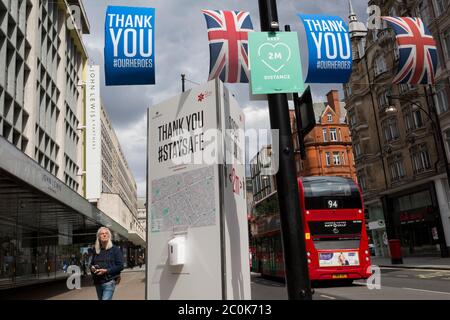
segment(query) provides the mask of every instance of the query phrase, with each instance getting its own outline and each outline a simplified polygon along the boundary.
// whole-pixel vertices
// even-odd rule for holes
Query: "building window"
[[[447,96],[445,87],[442,85],[437,85],[436,88],[435,102],[438,113],[439,114],[443,113],[449,110],[448,100],[448,96]]]
[[[375,76],[379,75],[387,71],[386,61],[385,60],[384,56],[380,55],[375,60],[375,68],[374,66],[375,72]]]
[[[398,16],[397,15],[396,9],[395,7],[391,7],[389,10],[389,16],[394,17]]]
[[[333,122],[333,117],[331,113],[328,113],[327,117],[328,117],[327,121],[328,119],[328,122]]]
[[[331,156],[329,152],[326,152],[326,165],[329,166],[331,165]]]
[[[364,38],[360,40],[357,45],[358,52],[358,56],[359,58],[363,58],[365,54],[365,48],[366,42],[365,38]]]
[[[404,121],[407,133],[413,130],[414,129],[413,120],[412,122],[412,117],[411,113],[407,113],[404,117]]]
[[[389,142],[395,140],[397,140],[399,137],[399,132],[396,118],[392,118],[387,120],[383,123],[383,127],[386,141]]]
[[[359,173],[358,171],[357,178],[360,189],[364,191],[366,188],[366,183],[364,175],[362,171],[360,171]]]
[[[418,9],[418,15],[422,20],[426,26],[428,26],[430,21],[431,13],[429,9],[428,0],[423,0],[419,2]]]
[[[333,152],[333,164],[336,165],[341,165],[341,160],[339,152]]]
[[[414,87],[410,84],[400,84],[398,88],[399,88],[399,91],[401,94],[406,93],[414,89]]]
[[[405,171],[404,167],[403,162],[400,156],[396,156],[398,157],[395,157],[391,160],[389,165],[390,171],[391,180],[393,181],[397,181],[404,177],[405,175]]]
[[[447,59],[449,59],[450,57],[450,28],[447,28],[443,33],[443,42],[444,42],[443,46],[445,49],[445,51]]]
[[[330,137],[331,141],[335,142],[336,140],[337,142],[337,133],[335,128],[331,128],[330,131]]]
[[[427,149],[426,145],[421,145],[421,146],[417,148],[418,147],[414,148],[411,152],[411,155],[413,166],[414,173],[420,173],[431,168],[431,162],[428,150]]]
[[[447,151],[450,156],[450,129],[447,129],[444,134],[444,138],[446,142],[447,146]]]
[[[356,125],[357,123],[357,118],[356,114],[352,114],[350,117],[350,126],[352,126],[352,127]]]
[[[412,114],[413,116],[414,121],[414,125],[416,129],[423,127],[423,122],[421,112],[420,110],[414,110]]]
[[[383,109],[389,106],[390,100],[389,102],[389,98],[391,95],[391,89],[387,89],[379,96],[378,100],[378,104],[379,110]]]
[[[444,13],[450,4],[448,0],[434,0],[435,6],[434,5],[436,17],[438,17],[443,13]]]
[[[355,157],[359,157],[361,154],[361,148],[359,143],[356,143],[354,146]]]
[[[328,141],[327,136],[327,130],[325,127],[323,130],[323,141],[326,142]]]

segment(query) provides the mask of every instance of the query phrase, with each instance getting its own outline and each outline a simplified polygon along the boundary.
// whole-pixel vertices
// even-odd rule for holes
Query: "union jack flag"
[[[254,31],[249,12],[236,11],[202,10],[206,20],[208,31],[208,35],[210,50],[210,67],[209,80],[219,77],[223,82],[232,83],[248,83],[249,76],[248,61],[248,32]]]
[[[397,75],[394,77],[393,84],[434,84],[435,80],[435,76],[438,60],[436,43],[432,35],[420,18],[402,17],[383,17],[388,23],[390,27],[394,30],[400,55]]]

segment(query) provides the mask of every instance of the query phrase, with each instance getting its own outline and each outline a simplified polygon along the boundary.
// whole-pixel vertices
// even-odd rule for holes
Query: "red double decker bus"
[[[337,177],[320,176],[299,178],[298,183],[302,218],[304,224],[305,238],[310,280],[344,280],[351,281],[357,279],[365,279],[369,277],[370,255],[368,240],[364,219],[363,200],[358,186],[352,179]],[[267,276],[284,277],[284,265],[281,242],[281,236],[279,226],[276,230],[272,229],[255,235],[256,254],[255,258],[259,260],[255,271]],[[276,219],[276,216],[271,215],[270,220]],[[274,201],[277,197],[273,197],[269,201]]]
[[[365,279],[369,277],[368,268],[371,263],[367,232],[365,227],[363,202],[360,190],[356,183],[351,179],[338,177],[308,177],[298,179],[301,207],[303,218],[310,279],[313,280],[348,279]]]

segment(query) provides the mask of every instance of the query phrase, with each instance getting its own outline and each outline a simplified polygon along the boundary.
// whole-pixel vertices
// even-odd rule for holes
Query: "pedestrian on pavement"
[[[94,284],[96,288],[97,294],[99,300],[112,300],[116,285],[120,282],[120,274],[123,269],[123,256],[119,247],[113,245],[111,231],[105,227],[101,227],[97,232],[97,238],[95,244],[95,251],[91,260],[90,269],[93,276]]]

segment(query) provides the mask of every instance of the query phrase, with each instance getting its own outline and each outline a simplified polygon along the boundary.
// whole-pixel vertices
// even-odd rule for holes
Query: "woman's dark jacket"
[[[92,259],[91,264],[89,267],[98,265],[102,269],[107,269],[107,273],[99,276],[92,273],[93,278],[95,284],[102,284],[110,281],[119,277],[120,273],[123,269],[123,256],[120,248],[114,245],[111,249],[107,250],[102,249],[98,255],[94,250]]]

